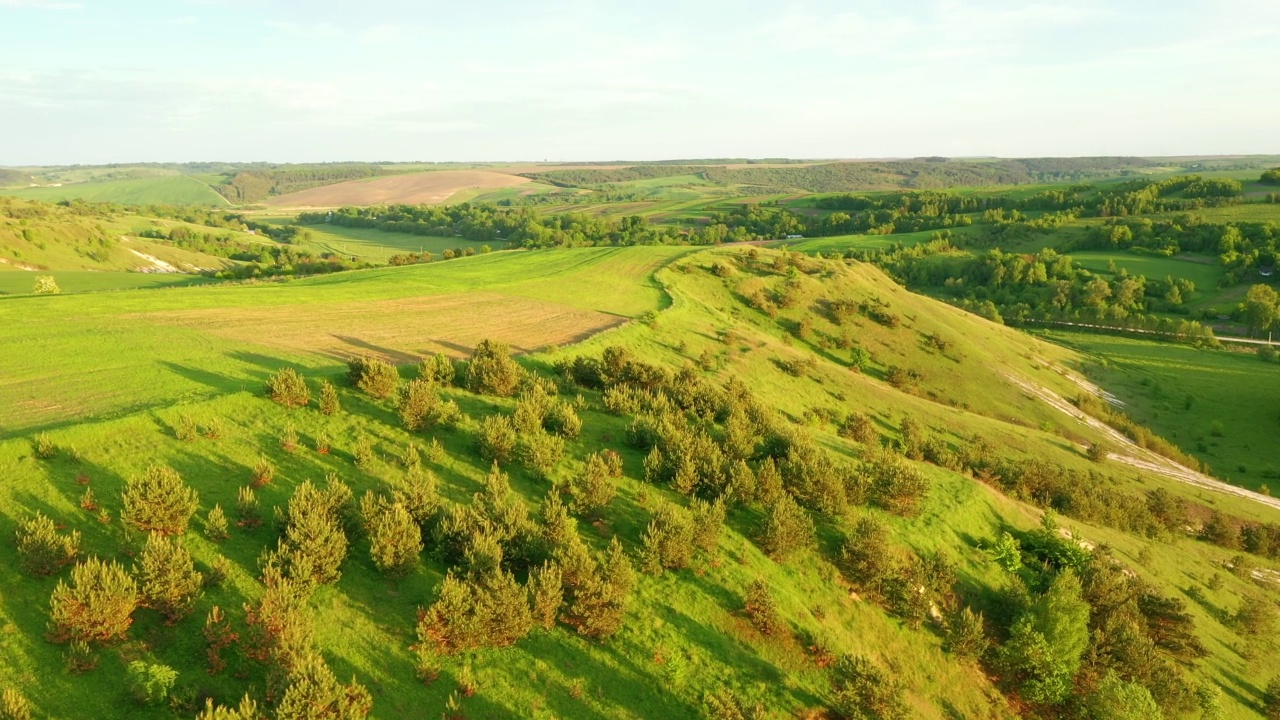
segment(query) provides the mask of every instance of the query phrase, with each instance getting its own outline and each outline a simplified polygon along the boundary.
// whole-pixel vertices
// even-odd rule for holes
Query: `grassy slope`
[[[196,178],[184,175],[169,175],[156,177],[65,184],[59,187],[17,188],[0,189],[0,194],[35,200],[51,202],[72,199],[79,199],[92,202],[107,202],[138,205],[155,204],[185,204],[227,206],[228,202],[207,184]]]
[[[852,600],[827,562],[814,554],[779,568],[742,536],[753,518],[734,516],[717,565],[699,561],[694,570],[642,578],[625,631],[609,643],[596,646],[560,630],[475,659],[480,692],[463,706],[472,717],[694,717],[703,690],[727,685],[783,714],[822,704],[826,681],[795,645],[762,639],[735,613],[741,588],[758,574],[770,580],[787,620],[845,650],[866,653],[892,665],[909,687],[914,718],[1007,717],[1012,714],[980,671],[943,653],[935,632],[908,630],[874,606]],[[820,361],[811,379],[789,377],[775,367],[774,358],[811,350],[782,329],[800,310],[783,312],[783,325],[743,306],[736,294],[747,277],[716,278],[705,272],[709,256],[699,252],[658,274],[674,302],[651,326],[633,324],[585,343],[583,352],[621,341],[648,358],[677,364],[708,349],[719,356],[720,374],[749,378],[757,394],[793,417],[816,405],[869,410],[891,431],[905,411],[941,433],[990,436],[1000,447],[1083,468],[1087,461],[1051,427],[1057,419],[1009,387],[1002,375],[1011,371],[1066,393],[1067,382],[1040,367],[1039,359],[1070,363],[1075,355],[907,293],[870,267],[834,268],[805,291],[883,297],[906,321],[895,331],[861,321],[853,330],[877,360],[866,374],[851,373],[838,362]],[[267,366],[305,358],[262,358],[251,348],[218,347],[209,340],[135,322],[157,347],[176,346],[189,364],[186,375],[214,386],[192,394],[140,356],[113,356],[106,367],[70,367],[83,380],[60,389],[68,401],[87,394],[89,376],[108,385],[135,374],[160,379],[154,406],[110,420],[77,424],[51,433],[59,447],[78,447],[82,460],[35,461],[25,440],[0,441],[0,535],[11,533],[18,514],[37,507],[80,529],[97,552],[114,556],[120,544],[114,530],[91,521],[77,508],[75,475],[84,473],[113,513],[123,478],[157,459],[172,463],[202,492],[202,507],[229,506],[260,453],[273,457],[279,478],[261,494],[265,505],[282,504],[294,483],[338,470],[358,492],[400,481],[392,462],[408,441],[385,406],[342,391],[346,412],[330,420],[311,410],[289,413],[260,397],[257,389],[268,368],[251,362],[230,379],[227,350]],[[635,315],[664,303],[648,275],[678,251],[634,248],[495,255],[440,265],[345,274],[278,286],[194,289],[102,296],[92,324],[107,324],[158,300],[234,312],[239,308],[463,290],[485,283],[520,296]],[[0,676],[17,678],[48,715],[123,717],[118,679],[123,658],[145,654],[176,666],[187,681],[227,699],[244,689],[230,674],[204,675],[197,626],[214,602],[241,618],[239,607],[258,593],[253,562],[271,534],[266,528],[236,535],[219,549],[192,533],[187,542],[204,564],[220,551],[238,566],[230,583],[205,595],[195,616],[172,629],[141,611],[131,644],[104,653],[102,668],[74,683],[50,682],[45,674],[60,665],[60,649],[39,640],[52,581],[17,577],[9,544],[0,544]],[[375,693],[375,716],[435,715],[456,685],[456,663],[431,687],[414,682],[409,654],[415,608],[426,602],[443,569],[433,562],[396,584],[373,573],[363,543],[355,543],[341,582],[316,594],[321,644],[341,677],[355,672]],[[1037,513],[953,473],[926,467],[936,487],[918,519],[892,521],[899,541],[923,550],[946,549],[965,583],[996,586],[1001,577],[974,543],[1003,525],[1033,526]],[[1267,658],[1250,665],[1230,651],[1234,637],[1213,615],[1233,608],[1245,585],[1229,575],[1205,605],[1191,608],[1216,657],[1199,672],[1228,687],[1228,717],[1254,717],[1237,698],[1255,698]],[[640,484],[640,455],[619,445],[625,421],[590,411],[583,437],[569,446],[573,458],[604,445],[623,450],[627,478],[605,526],[634,548],[655,500],[670,493]],[[1206,578],[1226,553],[1196,542],[1153,546],[1145,575],[1170,595]],[[68,335],[65,345],[40,351],[41,357],[105,354],[63,322],[91,308],[73,297],[21,300],[22,312]],[[451,500],[462,501],[475,490],[482,471],[465,432],[441,433],[448,457],[435,468]],[[179,444],[168,430],[182,413],[201,421],[217,415],[227,425],[222,439]],[[275,440],[290,421],[307,441],[321,429],[333,438],[334,455],[283,454]],[[888,363],[910,366],[923,374],[919,393],[902,393],[877,379]],[[359,432],[373,436],[383,459],[367,472],[352,469],[347,452]],[[1078,526],[1083,536],[1113,545],[1130,560],[1148,544],[1114,531]],[[449,391],[474,418],[511,404]],[[924,349],[920,339],[925,332],[945,333],[954,343],[947,356]],[[534,503],[545,487],[515,471],[515,488]],[[859,455],[860,448],[816,427],[823,442],[841,454]],[[334,374],[333,360],[307,359],[311,373]],[[969,404],[970,411],[930,401],[929,393]],[[738,336],[727,346],[716,335],[731,326]],[[601,544],[608,536],[586,525],[583,533]],[[837,332],[819,320],[816,332]],[[130,717],[166,717],[134,710]],[[0,322],[5,335],[21,328]],[[1145,477],[1144,488],[1165,484]]]
[[[422,236],[406,233],[382,231],[368,228],[352,228],[333,225],[309,225],[304,227],[311,237],[298,245],[303,249],[316,254],[333,253],[340,256],[383,265],[392,254],[428,251],[438,258],[444,250],[470,247],[477,253],[484,244],[459,237]],[[256,221],[284,224],[295,222],[294,216],[273,216],[254,217]]]

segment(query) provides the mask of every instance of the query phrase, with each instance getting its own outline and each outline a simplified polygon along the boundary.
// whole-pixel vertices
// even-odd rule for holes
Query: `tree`
[[[839,436],[864,444],[873,444],[879,436],[873,420],[867,414],[855,412],[850,414],[840,426],[839,431]]]
[[[979,658],[985,653],[989,643],[986,637],[982,613],[974,613],[969,607],[962,607],[951,613],[947,620],[946,629],[946,646],[948,650],[962,657]]]
[[[1262,698],[1263,702],[1264,715],[1269,720],[1280,720],[1280,675],[1276,675],[1267,685]]]
[[[1083,600],[1080,582],[1070,569],[1060,572],[1045,594],[1035,600],[1015,621],[1008,640],[1001,650],[1001,661],[1014,677],[1025,699],[1039,703],[1058,703],[1070,694],[1073,679],[1081,664],[1081,659],[1089,641],[1089,604]]]
[[[411,381],[401,390],[398,406],[398,410],[402,424],[412,433],[432,427],[438,421],[438,412],[441,400],[435,386],[430,381],[419,378]]]
[[[693,543],[697,548],[710,555],[714,555],[718,547],[723,530],[727,510],[723,498],[718,498],[713,503],[694,498],[692,505],[694,528],[694,534]]]
[[[205,526],[205,535],[211,540],[215,542],[220,542],[229,538],[229,526],[225,513],[219,504],[215,504],[206,517]]]
[[[0,720],[32,720],[32,710],[31,703],[17,689],[7,688],[0,692]]]
[[[872,475],[872,497],[879,506],[892,513],[907,517],[913,516],[919,512],[919,506],[929,491],[930,485],[928,479],[899,455],[886,450],[878,454],[871,464],[870,471]]]
[[[177,472],[165,466],[152,465],[140,476],[134,476],[127,479],[123,497],[122,519],[139,531],[178,535],[185,533],[189,522],[198,505],[198,497],[195,491],[185,484]]]
[[[57,643],[104,643],[123,638],[131,624],[131,617],[138,604],[139,598],[137,584],[124,567],[115,562],[104,562],[95,558],[90,558],[72,568],[70,584],[59,581],[51,597],[50,637]]]
[[[423,358],[419,366],[419,377],[439,385],[448,386],[453,384],[455,377],[455,369],[453,361],[441,353]]]
[[[1232,617],[1232,623],[1240,634],[1252,637],[1269,637],[1276,624],[1278,615],[1275,603],[1259,595],[1249,595],[1243,599],[1239,607]]]
[[[320,412],[326,415],[331,416],[337,413],[340,409],[340,403],[336,388],[334,384],[328,380],[322,380],[320,388],[320,395],[318,405]]]
[[[57,294],[61,292],[54,277],[49,275],[41,275],[36,277],[34,286],[33,293],[38,295],[45,294]]]
[[[835,697],[832,708],[844,720],[905,720],[909,715],[909,710],[904,698],[904,689],[901,682],[875,665],[866,658],[843,654],[832,667],[832,683]]]
[[[420,644],[434,647],[438,653],[447,655],[487,647],[506,647],[512,645],[531,631],[534,620],[526,589],[521,587],[510,572],[495,568],[462,580],[450,573],[440,585],[435,603],[429,608],[419,613],[418,636]]]
[[[523,374],[523,370],[510,356],[510,351],[508,345],[484,338],[475,348],[468,366],[467,386],[472,392],[503,397],[508,397],[514,394]]]
[[[557,621],[564,598],[563,578],[558,564],[550,561],[530,572],[528,584],[532,617],[534,624],[547,630],[553,629]]]
[[[539,429],[533,432],[521,435],[517,441],[516,452],[521,464],[535,476],[546,480],[557,463],[563,458],[565,443],[563,438]]]
[[[149,663],[136,659],[127,666],[126,683],[135,700],[142,705],[161,705],[168,699],[179,674],[169,666]]]
[[[399,375],[395,367],[380,359],[369,356],[359,356],[349,360],[347,376],[349,383],[372,397],[379,398],[386,398],[392,396],[399,384]]]
[[[752,623],[762,635],[773,636],[779,634],[785,627],[785,623],[778,612],[777,607],[767,584],[762,578],[757,578],[748,584],[744,600],[744,610]]]
[[[268,685],[277,691],[286,684],[293,669],[300,666],[313,652],[314,629],[311,612],[307,604],[309,588],[305,582],[291,579],[283,575],[277,567],[269,565],[263,571],[264,593],[253,603],[245,603],[246,621],[249,630],[245,650],[249,657],[265,664],[268,669]]]
[[[136,573],[141,585],[142,605],[158,611],[165,616],[169,625],[185,617],[191,612],[203,586],[203,575],[195,569],[194,562],[188,550],[176,539],[171,539],[159,533],[151,533],[138,561]]]
[[[16,533],[19,564],[25,572],[36,575],[50,575],[57,572],[64,566],[73,562],[79,551],[80,537],[78,531],[72,531],[66,535],[59,534],[53,521],[38,511],[34,516],[20,523]]]
[[[309,480],[296,487],[287,509],[284,537],[280,541],[274,558],[291,577],[326,584],[336,582],[341,576],[341,565],[346,556],[348,545],[337,506],[327,493],[316,488]]]
[[[1094,720],[1162,720],[1164,715],[1148,689],[1137,683],[1125,681],[1113,671],[1109,671],[1102,680],[1085,698],[1084,703],[1088,717]]]
[[[759,541],[763,550],[773,559],[780,562],[784,561],[796,551],[812,546],[815,535],[814,523],[807,513],[794,499],[789,493],[784,492],[779,499],[768,508],[759,535]]]
[[[279,720],[364,720],[372,710],[372,698],[368,691],[353,678],[349,684],[344,685],[338,681],[327,664],[318,653],[312,653],[299,664],[290,674],[289,683],[276,709],[275,718]]]
[[[1276,185],[1280,185],[1280,168],[1273,168],[1267,170],[1262,173],[1259,179],[1259,184]]]
[[[404,505],[392,502],[374,517],[369,531],[372,557],[375,566],[381,571],[394,577],[400,577],[408,574],[416,565],[423,546],[420,528]]]
[[[1280,301],[1280,297],[1274,289],[1267,285],[1254,284],[1247,293],[1245,303],[1245,316],[1252,332],[1258,334],[1264,333],[1271,329],[1280,311],[1277,306]]]
[[[894,559],[887,526],[881,521],[869,515],[858,521],[842,547],[839,560],[839,566],[849,580],[863,590],[877,595],[881,594],[886,583],[893,573]]]
[[[566,592],[564,621],[575,628],[580,635],[600,639],[607,638],[620,630],[629,602],[629,597],[635,582],[634,571],[618,539],[614,537],[606,551],[596,558],[591,558],[579,540],[571,543],[560,553]]]
[[[695,530],[692,515],[684,509],[668,503],[663,503],[656,510],[643,537],[643,547],[641,551],[641,559],[644,570],[652,574],[661,574],[664,569],[677,569],[687,567],[695,550],[694,541]]]
[[[496,414],[485,418],[480,424],[476,440],[478,451],[482,459],[499,465],[504,464],[510,460],[517,442],[517,434],[510,418],[504,415]]]
[[[616,484],[608,465],[600,453],[593,453],[587,457],[582,470],[571,478],[569,485],[569,494],[572,499],[574,511],[582,515],[597,516],[607,507],[616,495]]]
[[[263,717],[256,702],[247,693],[242,699],[239,705],[233,707],[215,705],[212,699],[206,699],[205,709],[197,716],[196,720],[259,720]]]
[[[310,391],[304,379],[295,369],[286,367],[273,374],[267,381],[267,395],[274,401],[287,407],[304,407],[310,402]]]

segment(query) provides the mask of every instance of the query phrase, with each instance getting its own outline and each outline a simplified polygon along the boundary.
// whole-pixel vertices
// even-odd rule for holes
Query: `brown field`
[[[146,313],[135,318],[203,331],[229,340],[297,352],[305,352],[343,361],[357,354],[372,354],[397,363],[408,363],[438,351],[457,358],[468,354],[481,339],[490,338],[508,343],[515,352],[527,352],[553,344],[571,344],[626,321],[623,317],[529,298],[486,292],[473,292],[408,298],[307,305],[305,310],[292,305],[237,310],[231,314],[222,308]]]
[[[318,187],[274,197],[266,201],[268,206],[297,208],[308,207],[318,208],[351,205],[371,205],[387,203],[441,203],[458,191],[469,189],[497,189],[529,183],[529,179],[511,174],[480,170],[443,170],[384,177],[368,180],[356,180]]]

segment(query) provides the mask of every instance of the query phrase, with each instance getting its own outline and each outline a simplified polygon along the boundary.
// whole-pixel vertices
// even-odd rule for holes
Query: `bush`
[[[481,458],[500,465],[509,462],[515,449],[517,441],[517,435],[511,419],[504,415],[496,414],[485,418],[480,424],[476,439],[477,449]]]
[[[57,294],[61,292],[54,277],[50,275],[40,275],[35,278],[33,293],[38,295],[47,294]]]
[[[369,356],[359,356],[349,360],[347,376],[349,383],[372,397],[379,398],[387,398],[394,393],[399,384],[399,375],[395,367],[380,359]]]
[[[79,551],[80,537],[78,532],[72,531],[66,535],[59,534],[53,521],[38,511],[33,517],[19,524],[16,534],[19,563],[25,572],[35,575],[50,575],[57,572],[64,566],[74,561]]]
[[[768,508],[759,537],[759,541],[763,550],[773,559],[780,562],[784,561],[795,552],[813,545],[815,534],[814,524],[807,512],[799,505],[789,493],[783,492],[778,500]]]
[[[178,540],[168,538],[164,535],[153,533],[149,537],[139,558],[135,573],[140,583],[142,605],[162,613],[170,625],[190,614],[203,586],[203,575],[195,569],[191,555]]]
[[[283,368],[268,379],[267,386],[268,396],[274,401],[287,407],[304,407],[310,402],[310,391],[305,381],[299,373],[292,368]]]
[[[969,607],[964,607],[950,613],[945,627],[946,648],[951,652],[962,657],[979,658],[985,653],[989,645],[985,633],[983,617],[980,613],[974,613]]]
[[[472,392],[503,397],[508,397],[514,394],[523,375],[523,371],[517,363],[511,359],[509,347],[502,343],[486,339],[480,342],[474,350],[468,368],[467,386]]]
[[[872,476],[872,496],[877,505],[892,513],[906,517],[911,517],[918,513],[920,504],[929,492],[930,482],[925,476],[899,456],[888,451],[883,451],[873,461],[869,469]]]
[[[135,660],[127,666],[126,683],[131,694],[139,704],[157,706],[163,704],[168,698],[177,680],[178,673],[170,667],[165,665],[148,663],[141,660]]]
[[[186,485],[178,473],[172,469],[164,466],[151,465],[142,476],[129,477],[123,495],[122,520],[142,532],[157,532],[169,535],[179,535],[186,532],[188,524],[198,505],[198,497],[195,491]]]
[[[785,628],[785,623],[779,614],[774,600],[764,579],[757,578],[748,585],[744,601],[744,610],[752,623],[763,635],[774,636],[780,634]]]
[[[336,388],[332,382],[325,380],[321,383],[318,406],[321,413],[325,415],[331,416],[337,413],[340,409],[340,403]]]
[[[851,413],[840,426],[839,431],[840,436],[860,443],[869,445],[876,442],[879,438],[879,434],[872,419],[864,413]]]
[[[59,643],[103,643],[124,638],[139,600],[136,582],[124,567],[117,563],[90,558],[72,569],[70,584],[60,581],[51,595],[50,624],[50,638]]]

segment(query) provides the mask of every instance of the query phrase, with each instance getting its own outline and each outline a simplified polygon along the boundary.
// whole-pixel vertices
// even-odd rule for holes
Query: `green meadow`
[[[50,202],[75,199],[91,202],[106,202],[132,205],[181,204],[228,206],[227,201],[206,183],[188,175],[161,175],[163,176],[70,183],[57,187],[0,188],[0,195],[9,195],[20,198]]]

